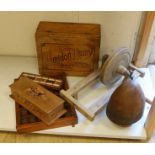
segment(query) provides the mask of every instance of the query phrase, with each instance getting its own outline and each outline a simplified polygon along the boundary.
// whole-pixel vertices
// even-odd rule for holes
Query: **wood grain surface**
[[[61,99],[51,92],[50,92],[41,86],[37,84],[31,80],[25,77],[22,77],[9,87],[11,87],[12,95],[13,99],[23,106],[25,108],[35,115],[41,120],[48,125],[52,124],[55,120],[62,116],[66,111],[64,108],[64,100]],[[37,95],[41,93],[44,93],[40,95]]]
[[[95,138],[80,137],[70,136],[57,136],[51,135],[33,134],[20,134],[9,132],[0,132],[0,142],[3,143],[136,143],[151,142],[155,141],[155,134],[150,141],[144,141],[134,140],[116,139],[97,138]]]
[[[135,58],[135,65],[138,67],[145,67],[147,65],[150,54],[150,50],[146,51],[147,46],[149,38],[150,32],[151,32],[151,28],[153,24],[155,13],[154,11],[149,11],[147,12],[146,13],[144,19],[143,26],[142,24],[142,29],[140,33],[139,44],[136,46],[138,46],[136,50],[137,50],[137,56]]]
[[[98,24],[90,24],[72,23],[68,23],[46,22],[40,22],[37,29],[35,37],[36,37],[36,46],[38,57],[39,70],[40,74],[46,75],[50,75],[59,73],[60,72],[64,72],[68,75],[72,75],[83,76],[87,75],[92,72],[96,69],[98,68],[99,53],[100,45],[100,25]]]

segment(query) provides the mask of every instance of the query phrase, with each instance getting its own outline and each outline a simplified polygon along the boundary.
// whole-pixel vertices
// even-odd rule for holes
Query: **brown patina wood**
[[[99,53],[100,43],[100,25],[98,24],[91,24],[69,23],[47,22],[40,22],[36,31],[35,38],[36,36],[36,43],[38,58],[39,70],[40,74],[45,75],[50,75],[48,76],[62,72],[64,72],[68,75],[84,76],[87,75],[92,72],[98,68]]]

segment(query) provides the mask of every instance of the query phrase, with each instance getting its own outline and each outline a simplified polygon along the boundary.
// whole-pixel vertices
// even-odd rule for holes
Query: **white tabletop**
[[[119,138],[138,139],[145,139],[146,135],[144,125],[149,110],[149,106],[150,105],[146,104],[144,114],[142,118],[136,123],[129,127],[121,127],[116,125],[110,121],[107,117],[105,113],[105,109],[98,115],[96,117],[94,121],[92,122],[86,119],[83,115],[78,112],[78,124],[74,127],[69,126],[67,127],[55,128],[57,129],[43,130],[36,133],[40,133],[45,134],[68,135],[80,136],[99,137]],[[15,107],[14,102],[9,96],[10,92],[9,86],[13,81],[17,77],[23,72],[38,73],[38,68],[37,59],[32,57],[18,57],[4,56],[0,56],[0,74],[1,72],[0,79],[0,130],[7,131],[16,131]],[[95,83],[84,90],[85,94],[81,97],[80,102],[86,104],[96,102],[102,102],[103,94],[107,92],[109,89],[99,82]],[[146,74],[144,78],[137,78],[144,92],[145,96],[152,100],[154,96],[154,91],[152,86],[152,82],[150,76],[149,70],[143,68]],[[83,78],[81,77],[68,77],[69,85],[72,86],[77,82]]]

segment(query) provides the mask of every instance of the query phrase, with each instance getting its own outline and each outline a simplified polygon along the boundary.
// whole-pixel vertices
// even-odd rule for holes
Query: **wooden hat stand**
[[[145,73],[133,65],[131,63],[131,58],[129,50],[126,48],[121,48],[114,52],[114,54],[110,55],[111,56],[107,55],[103,56],[102,63],[101,67],[100,68],[89,75],[74,86],[66,91],[65,90],[61,90],[60,95],[70,104],[75,106],[75,108],[87,118],[91,121],[93,121],[95,117],[105,106],[105,104],[101,103],[96,103],[87,108],[82,104],[79,103],[78,98],[78,93],[84,88],[90,84],[97,79],[101,79],[100,80],[105,86],[110,87],[112,88],[107,95],[104,102],[108,103],[109,97],[113,93],[114,89],[111,87],[116,83],[121,83],[122,76],[131,76],[135,75],[133,73],[137,73],[139,74],[135,74],[141,77],[144,77]],[[147,138],[150,138],[152,134],[155,127],[155,119],[152,117],[155,117],[155,100],[154,98],[153,102],[146,98],[146,102],[150,104],[151,106],[150,110],[148,115],[144,126],[147,136]]]

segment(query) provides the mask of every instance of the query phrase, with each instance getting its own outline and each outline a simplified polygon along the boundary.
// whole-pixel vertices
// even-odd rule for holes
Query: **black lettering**
[[[94,52],[94,49],[90,49],[89,54],[90,57]]]

